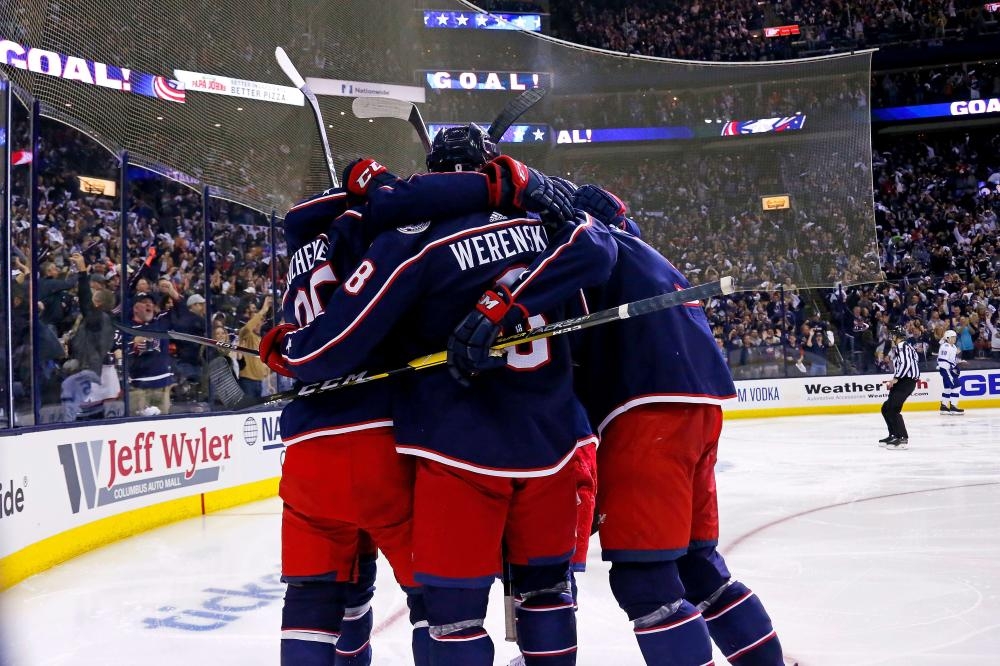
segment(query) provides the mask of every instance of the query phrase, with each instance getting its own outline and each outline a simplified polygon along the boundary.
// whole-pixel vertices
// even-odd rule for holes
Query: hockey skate
[[[887,450],[899,450],[908,448],[908,438],[902,437],[894,437],[889,440],[884,445]]]
[[[948,415],[952,414],[950,407],[943,404],[941,404],[939,408],[939,414]]]
[[[949,413],[955,415],[960,415],[965,413],[965,410],[957,407],[956,405],[950,405],[949,409]]]
[[[878,446],[884,448],[888,442],[894,439],[894,435],[890,435],[886,437],[879,440],[878,441]]]

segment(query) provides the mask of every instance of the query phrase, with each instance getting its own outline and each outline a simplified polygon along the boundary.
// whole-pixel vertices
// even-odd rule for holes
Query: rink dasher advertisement
[[[88,523],[174,500],[232,488],[279,476],[283,452],[278,425],[278,411],[117,423],[108,421],[98,426],[67,427],[0,437],[0,559],[33,544]]]
[[[886,384],[891,377],[887,374],[877,375],[865,375],[748,380],[736,382],[737,398],[723,403],[724,410],[734,416],[777,416],[798,414],[861,411],[877,411],[890,392]],[[971,405],[992,406],[1000,405],[1000,369],[962,371],[960,378],[960,398],[963,408]],[[905,409],[920,408],[936,408],[942,392],[942,381],[939,373],[923,372],[912,395],[907,401]]]

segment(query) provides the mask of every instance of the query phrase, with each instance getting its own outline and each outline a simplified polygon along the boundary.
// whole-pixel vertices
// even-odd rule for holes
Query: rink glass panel
[[[33,265],[30,237],[30,175],[31,163],[10,166],[10,221],[9,240],[11,263],[10,280],[5,279],[5,287],[11,293],[10,308],[11,330],[10,383],[12,390],[16,425],[33,424],[34,400],[34,361],[32,299],[30,272]],[[10,124],[8,138],[11,153],[30,154],[32,133],[30,108],[31,100],[24,95],[12,94],[10,98]]]
[[[17,27],[7,38],[15,43],[171,79],[177,69],[281,86],[290,86],[273,57],[274,46],[283,45],[303,75],[345,81],[345,94],[318,97],[337,171],[357,156],[373,155],[403,177],[424,168],[424,151],[405,120],[355,118],[351,110],[350,83],[377,90],[383,84],[412,87],[424,100],[418,105],[428,125],[487,123],[524,88],[539,84],[550,94],[520,119],[501,144],[503,152],[583,185],[592,181],[618,193],[628,204],[645,237],[697,282],[732,274],[744,288],[760,290],[769,299],[820,303],[824,296],[807,288],[867,282],[878,278],[874,236],[868,94],[871,61],[867,53],[804,62],[733,64],[666,62],[572,48],[537,36],[506,30],[437,29],[425,27],[426,11],[478,20],[467,3],[392,0],[378,5],[378,20],[373,20],[370,3],[347,0],[332,10],[293,0],[256,5],[225,0],[192,7],[191,2],[56,2],[37,0],[0,6],[0,22]],[[296,201],[329,186],[329,177],[310,107],[187,89],[183,104],[5,66],[2,71],[42,102],[42,116],[85,129],[95,146],[103,147],[104,156],[87,161],[102,170],[119,151],[128,152],[127,196],[155,197],[157,217],[141,217],[131,203],[125,212],[131,226],[124,260],[136,270],[145,248],[133,238],[144,234],[156,246],[175,246],[177,221],[189,228],[189,241],[225,244],[226,227],[248,242],[265,244],[255,263],[277,254],[270,266],[256,263],[253,276],[233,272],[231,282],[271,291],[285,269],[281,241],[269,242],[272,233],[242,229],[266,227]],[[226,276],[213,285],[216,261],[225,261],[210,245],[208,257],[191,257],[183,293],[208,295],[205,334],[214,335],[213,315],[226,308],[225,298],[215,298]],[[796,348],[773,350],[728,359],[738,378],[797,375]],[[11,247],[29,253],[24,232],[17,229],[28,200],[27,167],[15,168],[10,189],[14,198]],[[13,364],[20,410],[31,414],[33,363]],[[29,148],[28,114],[23,102],[14,101],[10,149]],[[216,408],[201,382],[196,393],[175,396],[175,405]],[[240,322],[235,313],[221,324],[226,335],[234,335]],[[848,369],[849,361],[830,357],[828,375]],[[102,147],[63,156],[65,162],[101,154]],[[32,358],[30,335],[14,343],[25,358]],[[108,258],[122,264],[121,248],[109,242]]]
[[[10,427],[12,423],[13,407],[12,382],[10,372],[10,360],[12,349],[10,312],[8,307],[10,300],[9,281],[5,278],[0,281],[0,428]],[[10,148],[10,101],[11,89],[7,78],[0,71],[0,237],[10,239]],[[0,251],[0,276],[11,276],[11,246],[9,242],[4,242]]]

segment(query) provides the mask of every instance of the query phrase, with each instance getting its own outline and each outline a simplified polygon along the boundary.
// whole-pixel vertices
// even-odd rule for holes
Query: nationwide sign
[[[304,106],[304,96],[297,88],[254,81],[175,69],[174,74],[175,78],[184,83],[187,90],[195,91],[298,106]]]
[[[424,103],[426,98],[425,89],[421,87],[382,83],[332,79],[313,77],[307,77],[306,82],[312,91],[317,95],[341,96],[346,97],[383,97],[417,103]]]
[[[180,81],[132,70],[127,68],[89,60],[79,57],[27,46],[8,40],[0,40],[0,63],[23,70],[119,91],[132,93],[176,103],[185,103],[185,88]]]

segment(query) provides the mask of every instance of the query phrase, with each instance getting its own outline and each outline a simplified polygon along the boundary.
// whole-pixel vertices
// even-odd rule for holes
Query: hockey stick
[[[357,118],[396,118],[408,121],[417,133],[425,152],[431,152],[431,142],[427,128],[417,107],[414,103],[390,98],[376,97],[359,97],[352,100],[352,110]]]
[[[275,57],[282,70],[296,88],[300,90],[311,106],[320,135],[322,147],[327,165],[332,186],[339,187],[339,183],[334,165],[322,115],[318,101],[314,93],[308,86],[281,46],[275,48]]]
[[[691,302],[695,302],[721,294],[731,294],[736,290],[733,277],[725,276],[719,280],[688,288],[651,297],[593,313],[530,329],[523,332],[498,339],[492,348],[494,354],[512,346],[567,333],[619,320],[642,315]],[[287,400],[315,395],[346,387],[398,376],[443,365],[447,363],[447,352],[442,351],[411,360],[406,366],[369,375],[367,371],[361,371],[347,376],[304,385],[297,388],[276,393],[256,402],[245,401],[233,406],[238,409],[268,405]],[[203,337],[207,344],[218,346],[224,345]],[[186,340],[197,342],[197,336],[184,335]]]
[[[504,600],[505,641],[510,642],[517,642],[517,630],[511,566],[506,554],[506,545],[504,545],[504,551],[502,559],[502,569],[501,578]]]
[[[544,97],[547,92],[547,89],[536,88],[524,92],[506,106],[491,124],[487,132],[488,136],[494,143],[498,143],[508,128],[522,115]]]
[[[259,355],[258,350],[241,346],[227,342],[215,340],[215,339],[177,331],[172,330],[160,331],[149,330],[131,327],[114,321],[114,326],[121,331],[129,335],[150,338],[171,339],[189,342],[254,355]]]
[[[217,356],[208,363],[210,384],[214,390],[215,397],[227,408],[234,408],[245,403],[247,398],[234,373],[229,359],[222,356]]]

